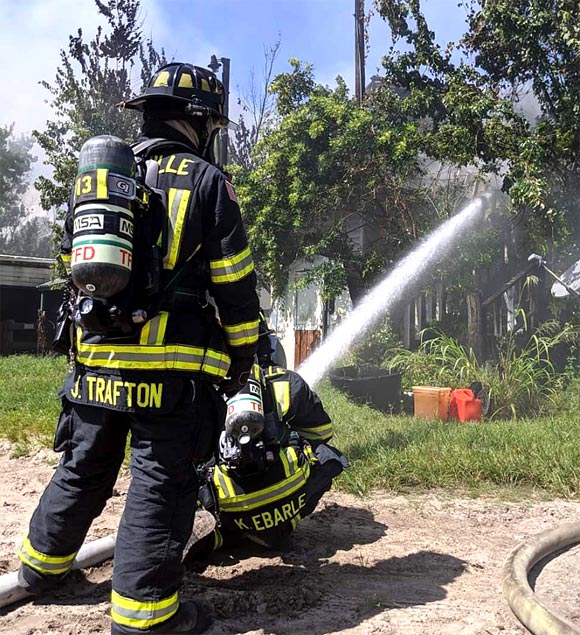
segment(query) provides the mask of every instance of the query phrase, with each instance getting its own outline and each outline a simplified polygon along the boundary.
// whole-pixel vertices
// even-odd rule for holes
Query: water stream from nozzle
[[[367,333],[412,284],[416,282],[460,241],[469,227],[482,218],[484,210],[491,200],[492,194],[485,194],[470,203],[457,214],[446,221],[435,230],[420,244],[406,256],[365,296],[344,321],[337,326],[319,348],[317,348],[297,370],[313,388],[334,363],[344,355],[354,342]]]

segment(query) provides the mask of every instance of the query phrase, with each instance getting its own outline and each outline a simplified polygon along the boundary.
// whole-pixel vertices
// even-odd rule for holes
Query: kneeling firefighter
[[[332,423],[319,398],[298,373],[277,366],[272,363],[271,332],[262,314],[257,360],[246,389],[229,401],[228,414],[216,457],[201,470],[205,483],[200,489],[199,507],[213,513],[216,519],[216,527],[212,534],[198,538],[194,533],[186,551],[186,560],[202,560],[223,545],[234,545],[244,538],[268,548],[279,549],[287,546],[290,536],[302,518],[313,512],[324,493],[330,489],[332,482],[348,465],[346,458],[335,448],[328,444],[333,434]],[[236,420],[236,400],[258,400],[255,396],[262,397],[263,409],[262,421],[257,417]],[[261,409],[257,406],[251,409],[253,414]],[[260,389],[250,387],[259,383]]]
[[[63,347],[70,350],[71,368],[61,391],[62,407],[53,448],[64,454],[41,498],[20,551],[19,583],[32,594],[51,587],[67,574],[94,518],[99,515],[112,492],[130,431],[132,478],[116,540],[112,588],[112,634],[203,633],[212,622],[211,609],[200,601],[180,601],[179,592],[183,573],[182,552],[191,532],[199,484],[195,465],[211,457],[225,415],[223,394],[235,394],[244,383],[254,360],[258,336],[259,312],[254,268],[235,192],[222,171],[212,164],[210,151],[217,132],[229,122],[224,115],[225,89],[210,70],[188,64],[171,63],[157,70],[144,94],[120,104],[143,113],[143,138],[127,152],[125,143],[114,137],[95,137],[81,151],[79,171],[65,227],[61,256],[71,264],[74,296],[71,312],[63,311],[73,336]],[[68,326],[60,330],[62,349]],[[219,311],[219,322],[209,296]]]

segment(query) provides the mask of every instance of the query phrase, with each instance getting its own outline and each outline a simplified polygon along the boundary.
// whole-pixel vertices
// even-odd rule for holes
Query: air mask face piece
[[[217,126],[211,118],[207,118],[207,135],[205,144],[202,155],[205,159],[214,164],[218,164],[221,158],[222,136],[220,133],[221,127]]]

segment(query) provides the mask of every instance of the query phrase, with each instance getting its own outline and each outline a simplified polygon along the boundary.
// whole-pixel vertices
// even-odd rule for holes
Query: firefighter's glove
[[[254,357],[248,358],[239,358],[233,359],[227,376],[219,385],[221,391],[229,398],[236,394],[246,383],[251,369],[254,362]]]

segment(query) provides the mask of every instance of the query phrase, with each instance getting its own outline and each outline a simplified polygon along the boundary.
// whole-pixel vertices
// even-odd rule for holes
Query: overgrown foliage
[[[379,97],[371,106],[360,107],[351,97],[344,81],[339,77],[334,88],[316,84],[313,67],[292,58],[291,71],[277,76],[272,84],[277,106],[277,122],[262,138],[254,149],[252,170],[238,168],[235,172],[236,182],[258,267],[279,294],[285,288],[289,266],[297,259],[323,255],[329,258],[322,275],[324,285],[334,294],[345,286],[345,274],[353,297],[358,297],[364,284],[391,262],[427,228],[439,219],[436,210],[428,203],[418,179],[421,171],[417,134],[420,122],[401,119],[388,96]],[[364,226],[370,237],[363,253],[356,248],[349,235]]]
[[[393,350],[401,348],[401,343],[399,338],[393,329],[388,315],[370,332],[366,336],[355,343],[347,355],[343,363],[351,364],[358,367],[371,366],[379,367],[383,365]]]
[[[401,349],[395,351],[389,361],[389,365],[401,369],[406,382],[410,385],[439,385],[461,388],[469,387],[474,382],[481,382],[489,392],[491,407],[489,418],[494,419],[536,416],[542,412],[550,412],[565,383],[553,364],[551,353],[560,343],[578,340],[578,330],[570,325],[561,326],[557,321],[545,322],[529,334],[525,314],[521,309],[517,312],[522,319],[523,329],[518,332],[512,331],[500,342],[497,359],[481,363],[472,349],[461,345],[455,338],[436,330],[427,330],[422,333],[421,343],[416,351]]]
[[[580,88],[577,65],[580,38],[576,19],[577,3],[561,0],[530,2],[526,0],[466,0],[467,32],[457,44],[449,44],[444,50],[439,46],[422,13],[420,0],[375,0],[376,9],[391,26],[395,46],[384,59],[385,76],[382,90],[388,94],[394,87],[405,93],[401,104],[411,118],[422,118],[425,123],[421,146],[430,157],[447,160],[459,165],[474,164],[485,173],[498,173],[515,206],[525,217],[524,229],[538,249],[563,256],[577,251],[579,222]]]

